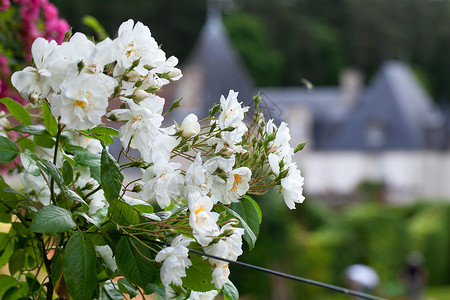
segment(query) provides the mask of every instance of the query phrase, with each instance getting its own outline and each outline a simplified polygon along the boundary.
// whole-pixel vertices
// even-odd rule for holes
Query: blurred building
[[[184,76],[177,84],[177,93],[183,97],[183,106],[178,111],[178,118],[192,112],[205,117],[209,108],[231,89],[240,92],[238,99],[246,105],[252,106],[252,97],[260,91],[263,99],[261,106],[267,117],[273,118],[278,122],[287,121],[291,130],[292,145],[308,139],[307,148],[295,157],[305,177],[305,190],[307,194],[340,201],[350,201],[361,183],[369,181],[383,186],[383,199],[388,202],[407,202],[421,198],[450,198],[450,166],[449,139],[444,113],[435,107],[432,100],[415,77],[408,65],[397,61],[386,61],[368,86],[364,86],[362,75],[356,70],[342,71],[340,87],[288,87],[256,88],[235,51],[222,22],[220,11],[216,5],[210,5],[207,20],[190,57],[183,67]]]

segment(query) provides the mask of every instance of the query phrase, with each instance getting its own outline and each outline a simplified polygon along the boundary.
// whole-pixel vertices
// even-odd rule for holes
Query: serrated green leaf
[[[23,269],[25,258],[25,256],[24,249],[18,249],[13,253],[9,259],[8,265],[11,276],[13,276],[22,269]]]
[[[230,216],[235,218],[239,220],[239,224],[238,227],[240,227],[244,229],[244,239],[248,244],[251,251],[254,247],[257,239],[257,237],[253,231],[243,218],[237,213],[233,210],[227,207],[220,205],[216,206],[215,205],[215,210],[219,213],[226,211],[226,213]]]
[[[7,138],[2,136],[0,136],[0,163],[3,163],[12,161],[20,153],[20,149],[18,147],[14,142]]]
[[[26,152],[20,154],[20,158],[23,166],[26,172],[29,174],[36,176],[40,175],[40,169],[37,165],[36,161],[32,154],[28,152]]]
[[[259,207],[255,201],[249,197],[245,197],[236,202],[231,203],[231,209],[240,215],[251,229],[257,238],[259,234],[260,225],[262,216],[261,217],[261,212]]]
[[[118,283],[119,291],[123,293],[131,295],[130,296],[130,298],[132,298],[136,297],[139,293],[137,289],[124,278],[120,278],[118,281]]]
[[[114,206],[110,205],[108,209],[109,214],[111,214],[114,221],[121,225],[127,226],[130,225],[134,225],[139,223],[139,216],[135,209],[133,207],[126,203],[122,201],[119,201],[114,204]]]
[[[11,130],[18,132],[24,133],[32,135],[49,135],[49,134],[44,128],[43,130],[41,126],[33,125],[23,125],[15,127]]]
[[[91,167],[95,167],[100,166],[100,161],[101,163],[100,157],[98,154],[87,151],[83,151],[85,152],[79,152],[75,154],[74,159],[77,164],[81,166]]]
[[[55,118],[52,114],[49,105],[45,102],[43,102],[42,105],[42,110],[43,114],[44,122],[46,129],[52,136],[56,136],[58,131],[58,126],[57,122]]]
[[[225,283],[222,290],[224,296],[224,300],[238,300],[239,298],[239,293],[237,289],[231,281],[229,281]]]
[[[202,292],[210,291],[216,288],[212,282],[212,268],[209,262],[198,255],[193,253],[189,253],[192,264],[186,271],[186,277],[182,277],[183,286],[195,291]]]
[[[69,291],[74,300],[90,300],[97,286],[96,267],[96,256],[94,246],[90,240],[91,239],[86,238],[82,232],[76,231],[69,239],[64,253],[63,266],[64,280]]]
[[[65,160],[63,164],[62,170],[62,174],[63,180],[65,185],[68,185],[72,183],[73,179],[73,169],[69,161]]]
[[[123,236],[119,241],[114,252],[114,254],[118,268],[127,280],[141,287],[145,287],[149,283],[151,283],[156,268],[150,260],[155,256],[151,250],[140,243],[127,236]]]
[[[119,136],[118,131],[119,130],[114,129],[114,128],[98,126],[90,130],[90,133],[93,134],[105,135],[117,137]]]
[[[123,180],[123,176],[120,172],[119,166],[115,160],[108,152],[104,147],[101,156],[101,166],[100,171],[101,183],[104,193],[106,200],[111,204],[118,200],[119,194],[122,186],[121,181]]]
[[[55,182],[62,191],[66,190],[65,189],[64,181],[62,175],[55,165],[48,161],[42,160],[40,160],[36,162],[38,167],[48,175],[52,177],[53,178]]]
[[[67,199],[73,201],[84,204],[84,205],[88,206],[88,205],[85,200],[82,199],[75,191],[68,189],[67,188],[64,192],[65,196],[66,194]]]
[[[33,218],[30,228],[30,232],[53,233],[57,233],[66,231],[75,227],[76,225],[72,217],[71,213],[67,210],[63,208],[52,205],[47,205],[40,209]]]
[[[26,125],[31,125],[31,120],[30,116],[28,112],[24,107],[14,100],[8,97],[0,99],[0,102],[4,104],[12,115],[19,121],[23,124]]]

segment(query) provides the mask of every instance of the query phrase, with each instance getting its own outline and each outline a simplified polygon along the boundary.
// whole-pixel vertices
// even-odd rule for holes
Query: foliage
[[[237,299],[240,295],[229,279],[229,260],[234,261],[242,254],[242,237],[253,249],[260,234],[262,215],[259,204],[248,195],[261,195],[276,187],[283,196],[285,204],[291,209],[304,200],[302,193],[303,178],[292,159],[295,150],[290,145],[289,130],[284,122],[277,126],[256,108],[249,124],[243,122],[249,107],[243,107],[237,92],[229,91],[202,121],[194,114],[188,115],[180,125],[162,127],[166,113],[179,106],[179,100],[165,112],[165,99],[156,94],[166,85],[182,77],[175,57],[167,57],[151,35],[148,27],[130,19],[120,25],[118,37],[113,40],[106,38],[96,44],[81,33],[67,34],[67,40],[60,44],[37,37],[32,46],[34,65],[13,73],[11,83],[29,103],[22,107],[10,98],[0,99],[10,110],[0,120],[11,120],[2,123],[0,141],[1,161],[11,163],[10,172],[19,177],[23,185],[13,188],[0,178],[0,222],[11,223],[11,231],[0,235],[0,267],[8,263],[10,276],[0,277],[0,286],[6,286],[1,295],[4,299],[58,297],[79,300],[96,298],[121,299],[124,294],[156,294],[164,298],[213,298],[222,291],[226,299]],[[111,155],[109,147],[114,148],[114,138],[121,149],[117,157]],[[210,256],[190,253],[191,248]],[[125,171],[135,177],[128,180]],[[41,272],[47,275],[39,282]]]
[[[345,269],[352,264],[362,263],[373,267],[382,279],[376,293],[387,298],[398,297],[404,293],[404,282],[400,275],[406,263],[407,256],[415,250],[423,254],[423,262],[428,274],[426,286],[449,285],[449,275],[450,263],[447,255],[450,242],[448,235],[448,222],[450,215],[450,204],[429,199],[410,206],[393,207],[371,202],[360,203],[341,208],[337,211],[321,205],[319,201],[309,201],[304,203],[301,210],[296,211],[295,215],[285,213],[276,202],[261,201],[264,220],[260,231],[272,233],[261,236],[256,247],[250,254],[243,254],[242,260],[258,265],[264,265],[282,269],[292,274],[342,286],[347,284],[344,278]],[[336,295],[328,294],[319,288],[307,285],[287,282],[278,282],[264,274],[255,274],[239,267],[233,267],[231,277],[239,289],[241,295],[252,295],[260,299],[268,299],[280,288],[292,298],[323,299],[342,299]],[[272,213],[266,215],[267,210]]]

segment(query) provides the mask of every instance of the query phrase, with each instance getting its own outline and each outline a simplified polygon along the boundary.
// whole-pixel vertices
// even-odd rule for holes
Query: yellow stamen
[[[234,192],[237,191],[237,187],[242,183],[243,183],[243,178],[242,176],[238,174],[234,174],[234,180],[232,188],[228,191],[230,192]]]

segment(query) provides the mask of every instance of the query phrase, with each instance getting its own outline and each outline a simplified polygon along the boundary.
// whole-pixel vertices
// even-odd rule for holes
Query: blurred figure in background
[[[375,271],[375,270],[368,266],[361,264],[356,264],[348,267],[345,271],[345,278],[350,289],[368,294],[372,294],[373,290],[378,286],[379,282],[379,277]]]
[[[423,265],[423,257],[421,253],[417,251],[413,251],[408,254],[405,267],[401,271],[400,276],[405,285],[406,294],[408,299],[414,300],[418,300],[423,299],[422,297],[427,277],[427,273],[426,269]]]

